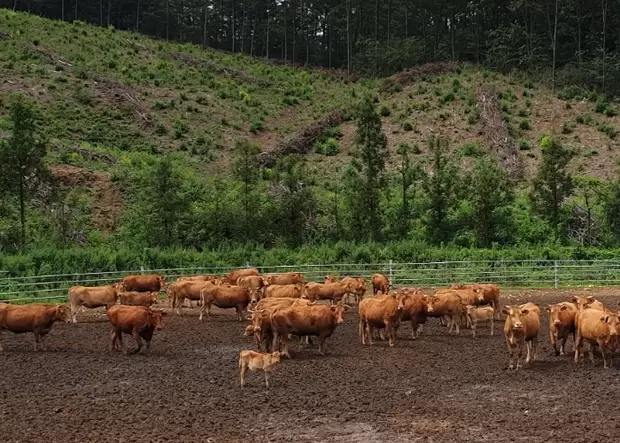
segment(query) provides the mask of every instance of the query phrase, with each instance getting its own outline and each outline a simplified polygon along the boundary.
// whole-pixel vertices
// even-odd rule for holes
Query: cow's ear
[[[587,295],[586,300],[588,300],[588,302],[592,302],[594,301],[594,297],[592,296],[588,296]]]
[[[551,312],[551,306],[547,306],[545,309],[545,311],[550,312]]]
[[[607,315],[603,316],[602,315],[601,320],[602,322],[607,323],[609,319],[609,316]]]
[[[331,305],[330,307],[331,311],[336,312],[337,308],[337,305]]]
[[[522,309],[521,312],[522,315],[527,315],[529,312],[529,310],[527,309]]]
[[[509,315],[509,309],[503,308],[501,311],[503,314],[508,315]]]
[[[348,311],[350,308],[350,306],[346,304],[344,306],[344,311]]]
[[[578,302],[578,298],[577,296],[573,296],[572,299],[573,302]]]
[[[559,309],[562,311],[566,310],[569,308],[565,305],[564,305]]]

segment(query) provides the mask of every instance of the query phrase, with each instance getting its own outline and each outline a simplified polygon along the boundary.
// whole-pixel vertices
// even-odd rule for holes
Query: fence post
[[[390,286],[392,286],[394,285],[393,280],[393,263],[392,259],[390,259],[389,266],[389,280]]]
[[[554,287],[557,289],[559,287],[558,268],[558,262],[556,259],[554,262]]]

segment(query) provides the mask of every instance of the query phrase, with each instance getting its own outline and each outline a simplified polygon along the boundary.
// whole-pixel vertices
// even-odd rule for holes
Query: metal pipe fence
[[[322,282],[326,275],[347,276],[357,276],[369,279],[375,273],[382,273],[389,277],[393,286],[434,287],[444,287],[451,283],[493,282],[503,287],[543,287],[604,286],[620,285],[620,261],[610,260],[518,260],[512,261],[499,260],[495,261],[452,261],[413,263],[398,263],[390,261],[385,263],[359,264],[348,263],[265,266],[257,266],[262,273],[303,272],[307,281]],[[233,268],[223,267],[186,267],[188,268],[151,269],[14,277],[7,277],[7,273],[0,271],[0,301],[23,302],[66,299],[69,288],[76,285],[94,286],[111,284],[120,281],[125,275],[157,273],[165,275],[170,282],[183,275],[208,274],[224,275]]]

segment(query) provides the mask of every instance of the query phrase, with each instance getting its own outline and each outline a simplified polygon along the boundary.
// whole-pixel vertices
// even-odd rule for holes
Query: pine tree
[[[353,228],[359,232],[354,232],[354,236],[358,238],[371,239],[377,241],[381,239],[382,221],[380,210],[381,191],[386,188],[386,180],[384,175],[386,161],[388,156],[387,145],[387,138],[382,131],[381,119],[377,113],[371,96],[366,96],[358,107],[357,116],[356,151],[351,166],[346,174],[351,185],[349,200],[354,221]]]
[[[567,217],[563,210],[565,201],[572,194],[573,186],[573,180],[567,169],[569,163],[574,155],[572,151],[565,148],[549,136],[545,136],[541,141],[542,158],[537,175],[533,182],[533,188],[530,196],[534,209],[540,216],[548,221],[554,231],[556,239],[564,238],[566,232],[565,225]]]
[[[43,162],[46,152],[47,143],[39,129],[40,117],[33,103],[18,95],[12,99],[9,110],[9,117],[12,124],[11,135],[7,141],[0,144],[0,191],[6,195],[17,197],[19,204],[20,230],[20,245],[22,249],[26,247],[26,206],[38,189],[42,181],[47,178],[47,171]]]

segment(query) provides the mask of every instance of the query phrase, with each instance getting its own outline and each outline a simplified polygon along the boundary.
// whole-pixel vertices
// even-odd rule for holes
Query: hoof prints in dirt
[[[617,369],[604,370],[599,356],[593,368],[588,362],[574,366],[570,356],[555,357],[547,336],[547,316],[542,315],[541,360],[517,373],[507,371],[507,353],[500,322],[497,335],[488,337],[488,325],[479,325],[478,337],[472,338],[468,329],[458,337],[448,335],[436,320],[430,320],[420,338],[411,341],[409,324],[402,325],[395,348],[388,348],[385,341],[362,347],[357,336],[357,314],[352,311],[328,342],[327,356],[318,356],[316,345],[300,349],[292,344],[292,360],[284,359],[270,378],[270,391],[265,391],[262,373],[248,373],[245,390],[240,389],[237,369],[238,351],[255,348],[250,338],[242,337],[245,324],[237,322],[234,315],[216,310],[213,321],[200,323],[195,315],[166,317],[164,329],[156,333],[150,355],[127,356],[107,351],[109,326],[106,322],[55,325],[47,339],[48,351],[32,352],[32,335],[2,334],[5,352],[0,357],[0,433],[2,442],[206,442],[413,442],[473,442],[544,441],[563,442],[610,441],[617,436],[618,398],[620,392]],[[542,307],[563,297],[529,297]],[[618,304],[619,296],[602,299],[609,307]],[[505,301],[512,303],[526,300],[522,297]]]

